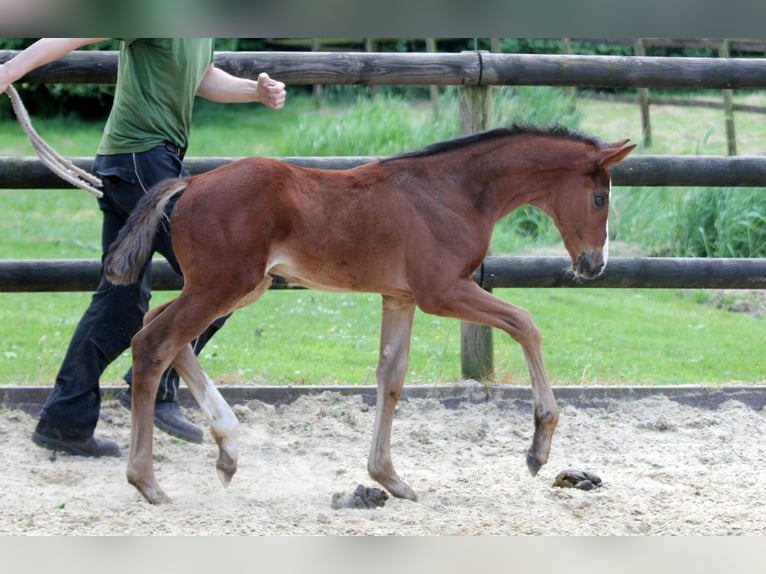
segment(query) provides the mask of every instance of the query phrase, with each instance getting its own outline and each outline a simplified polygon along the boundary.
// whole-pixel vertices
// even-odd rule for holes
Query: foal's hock
[[[559,414],[541,354],[541,336],[529,313],[486,292],[474,283],[471,275],[487,255],[494,223],[523,204],[538,207],[553,219],[570,254],[574,273],[584,279],[600,276],[607,262],[610,167],[624,159],[635,148],[625,140],[609,144],[560,128],[511,127],[442,142],[420,150],[341,171],[303,168],[267,158],[246,158],[197,176],[161,183],[143,198],[105,259],[106,277],[115,284],[131,283],[152,254],[152,239],[169,200],[180,195],[170,217],[173,246],[186,281],[179,297],[147,313],[145,325],[133,340],[133,399],[131,439],[127,476],[150,503],[169,501],[156,480],[152,463],[153,401],[161,374],[170,363],[174,364],[207,418],[220,450],[216,468],[224,485],[229,484],[237,465],[237,420],[190,350],[189,343],[215,319],[256,301],[269,287],[275,274],[291,283],[315,289],[380,293],[383,307],[379,361],[376,373],[378,385],[376,416],[368,462],[368,473],[393,495],[415,500],[418,496],[395,472],[390,447],[393,412],[405,383],[414,310],[500,328],[521,345],[531,377],[535,429],[526,464],[534,475],[547,460]]]

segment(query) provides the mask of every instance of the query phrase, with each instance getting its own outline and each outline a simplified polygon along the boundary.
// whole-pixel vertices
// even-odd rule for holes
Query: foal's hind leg
[[[190,346],[186,346],[179,351],[173,361],[173,365],[179,373],[206,417],[210,425],[211,432],[219,448],[219,455],[216,465],[219,479],[224,486],[228,486],[237,469],[238,447],[238,423],[235,415],[218,390],[203,370],[197,358],[194,354]],[[268,290],[272,282],[271,278],[267,276],[257,288],[237,303],[236,308],[240,308],[252,303]]]
[[[219,448],[219,454],[216,466],[219,479],[224,486],[228,486],[237,468],[238,446],[238,422],[233,412],[202,368],[191,348],[188,344],[178,353],[173,361],[173,365],[186,384],[204,414],[209,421],[211,432]]]
[[[154,331],[162,331],[162,316],[177,299],[149,311],[144,317],[144,327],[132,340],[133,362],[133,373],[131,419],[131,436],[129,456],[126,472],[128,482],[137,488],[147,501],[154,505],[171,501],[159,485],[154,474],[152,458],[154,415],[154,402],[161,374],[169,364],[174,351],[169,350],[162,334],[153,338]]]
[[[542,351],[542,338],[529,312],[502,300],[485,291],[470,279],[464,279],[455,284],[452,289],[443,291],[433,290],[429,301],[419,302],[422,309],[426,312],[502,329],[521,345],[527,364],[531,381],[535,428],[532,444],[527,454],[527,464],[531,473],[535,476],[542,465],[546,463],[559,416],[559,412],[551,387],[543,360]]]
[[[397,474],[392,463],[390,445],[392,423],[395,407],[400,397],[408,365],[410,340],[415,308],[414,302],[397,300],[384,296],[379,361],[376,373],[377,379],[377,403],[373,437],[368,459],[368,471],[371,477],[377,481],[395,496],[417,501],[417,495]]]
[[[154,399],[161,374],[183,349],[188,350],[188,344],[214,320],[232,310],[241,297],[226,289],[215,292],[209,286],[205,289],[195,292],[187,285],[180,296],[148,317],[149,321],[132,341],[133,357],[133,392],[131,442],[127,471],[128,481],[135,486],[150,503],[163,503],[170,501],[157,482],[152,463]],[[181,358],[182,368],[187,367],[183,360],[186,355],[182,353]],[[211,300],[218,304],[212,309],[209,304]]]

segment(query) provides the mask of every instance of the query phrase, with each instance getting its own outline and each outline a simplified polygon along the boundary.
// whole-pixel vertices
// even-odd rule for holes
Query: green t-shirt
[[[166,39],[140,38],[136,39],[122,39],[120,48],[118,74],[114,102],[98,148],[98,154],[105,155],[146,151],[159,144],[166,141],[186,149],[188,145],[192,112],[196,92],[207,69],[213,61],[213,39],[170,38]]]

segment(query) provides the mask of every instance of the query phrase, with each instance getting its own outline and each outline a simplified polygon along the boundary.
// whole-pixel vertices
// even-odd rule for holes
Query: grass
[[[749,315],[730,313],[700,303],[708,298],[698,292],[606,289],[498,289],[494,293],[531,310],[544,336],[544,350],[551,377],[555,384],[658,384],[764,382],[761,342],[766,339],[766,323]],[[373,384],[377,357],[380,299],[374,295],[279,291],[267,293],[259,303],[238,312],[203,352],[202,363],[210,375],[220,383],[299,384]],[[413,104],[389,95],[373,99],[345,94],[340,105],[316,110],[310,98],[295,98],[279,113],[251,106],[201,105],[195,118],[190,156],[293,155],[383,155],[414,148],[457,134],[455,97],[447,91],[435,116],[428,103]],[[91,196],[79,190],[0,190],[3,217],[0,221],[0,258],[95,258],[99,256],[100,215]],[[73,330],[89,299],[90,293],[0,294],[0,384],[51,384]],[[627,137],[640,141],[640,119],[637,106],[579,100],[576,106],[553,89],[512,89],[495,93],[495,124],[521,119],[536,123],[558,121],[609,140]],[[643,252],[664,252],[677,230],[684,189],[617,190],[613,206],[617,253],[627,245]],[[417,313],[413,338],[409,383],[451,382],[460,378],[460,330],[457,322]],[[695,108],[688,111],[694,117],[665,128],[660,112],[653,113],[654,147],[640,152],[655,153],[725,153],[715,147],[718,135]],[[511,221],[500,224],[493,240],[493,253],[556,252],[561,241],[538,212],[526,209]],[[50,119],[34,125],[55,148],[67,155],[92,155],[100,135],[101,125]],[[498,383],[527,385],[528,377],[519,346],[497,332],[494,348]],[[33,155],[16,123],[4,123],[0,155]],[[126,352],[106,371],[102,383],[116,383],[130,363]],[[681,127],[695,126],[700,133],[679,137]],[[175,295],[157,291],[153,305]],[[763,141],[742,129],[743,141]],[[761,122],[746,122],[747,129],[760,129]]]
[[[613,237],[617,240],[642,243],[650,255],[709,257],[766,257],[766,205],[763,188],[625,188],[615,188],[610,221]],[[652,131],[652,146],[643,145],[640,114],[636,104],[611,102],[607,111],[603,102],[580,100],[578,106],[586,120],[582,127],[608,140],[629,137],[635,142],[642,142],[638,153],[685,155],[727,155],[726,132],[723,112],[718,109],[654,105],[650,107]],[[764,119],[762,114],[737,112],[735,118],[737,149],[739,155],[766,155]],[[737,92],[735,103],[764,106],[766,96],[760,92]]]
[[[701,304],[695,294],[678,291],[621,290],[499,289],[495,294],[530,310],[544,336],[544,349],[551,379],[557,384],[665,384],[762,382],[765,368],[762,345],[766,324],[747,315],[731,313]],[[373,384],[378,348],[379,297],[373,295],[278,291],[268,293],[259,303],[236,313],[203,353],[204,367],[215,379],[224,384]],[[71,333],[88,301],[89,294],[2,295],[15,317],[24,317],[24,327],[3,338],[0,348],[0,362],[3,366],[3,384],[45,384],[52,380]],[[416,313],[409,383],[451,382],[460,379],[460,331],[456,321]],[[498,383],[526,385],[529,380],[519,347],[499,332],[495,339],[495,363]],[[130,362],[126,353],[108,369],[103,381],[117,383]],[[164,300],[172,294],[158,293],[154,300]],[[42,309],[38,298],[46,300]]]

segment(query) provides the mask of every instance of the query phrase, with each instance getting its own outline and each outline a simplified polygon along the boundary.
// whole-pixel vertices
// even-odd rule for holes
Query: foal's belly
[[[273,260],[267,268],[267,273],[282,278],[289,286],[298,286],[318,290],[340,292],[366,292],[396,295],[410,294],[409,286],[403,273],[397,271],[396,265],[389,266],[372,264],[364,266],[345,264],[319,259],[301,263],[282,256]]]

